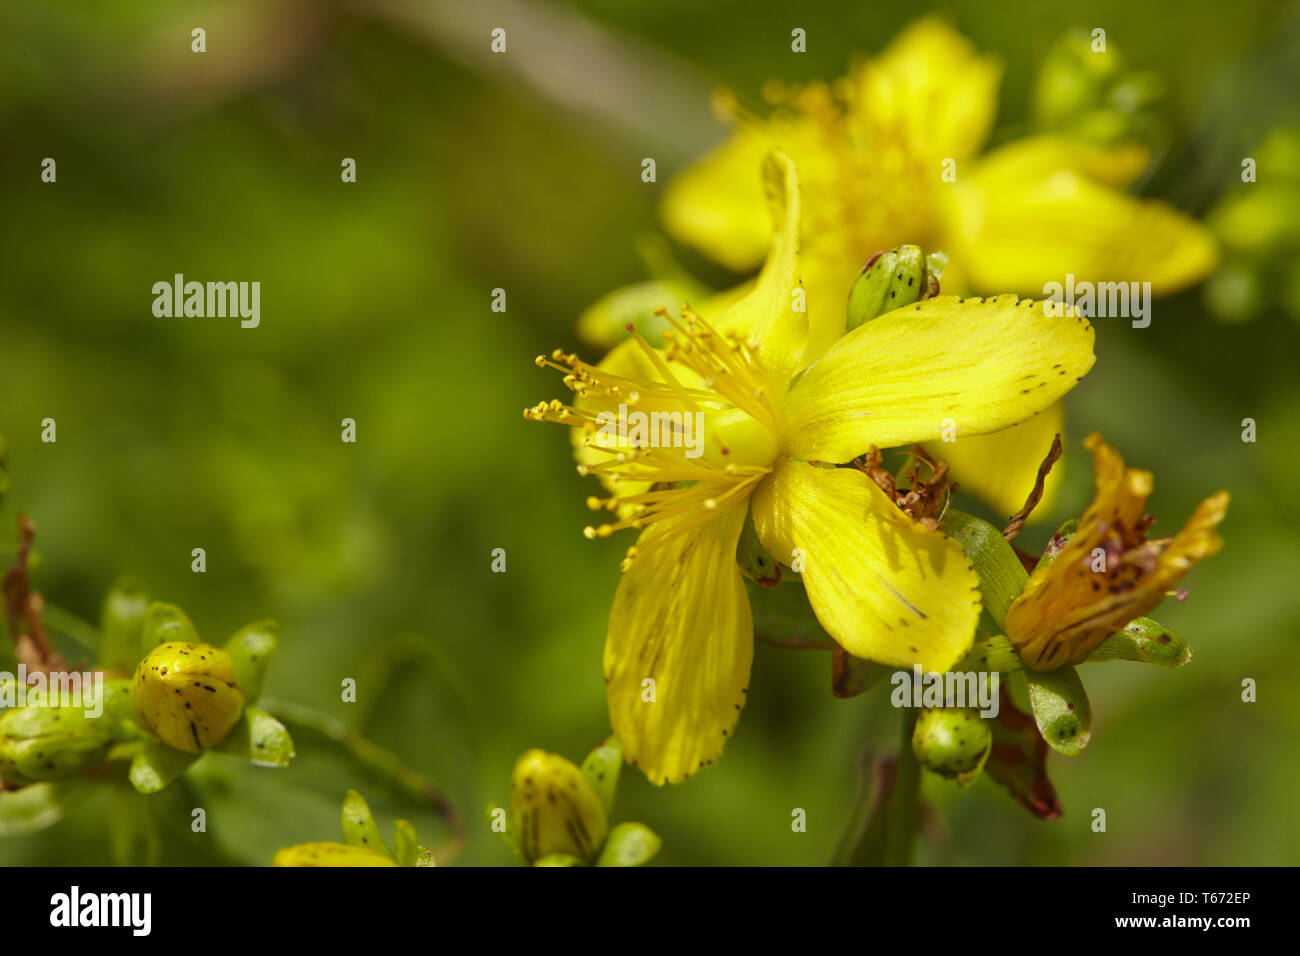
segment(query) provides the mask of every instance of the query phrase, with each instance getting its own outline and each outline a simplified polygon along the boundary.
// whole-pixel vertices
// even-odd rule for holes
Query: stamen
[[[620,530],[658,528],[628,551],[621,564],[625,570],[634,560],[708,521],[719,509],[744,500],[770,468],[758,465],[720,464],[701,456],[689,458],[682,423],[684,415],[717,413],[735,407],[775,433],[780,430],[780,419],[766,375],[753,349],[733,333],[720,333],[687,307],[679,320],[670,318],[665,350],[655,350],[633,326],[627,329],[660,380],[627,377],[588,363],[559,349],[535,359],[537,366],[562,372],[564,385],[580,399],[572,406],[555,399],[524,410],[525,419],[550,422],[580,429],[582,447],[605,456],[602,461],[585,461],[576,467],[580,476],[597,476],[612,487],[630,482],[646,486],[648,490],[586,498],[589,510],[614,512],[615,520],[582,528],[587,539],[605,538]],[[613,405],[638,405],[638,410],[682,416],[670,422],[668,432],[659,432],[661,445],[637,444],[623,431],[621,444],[609,443],[609,409]],[[715,432],[709,437],[724,457],[732,452]],[[681,367],[698,376],[701,385],[684,385]]]

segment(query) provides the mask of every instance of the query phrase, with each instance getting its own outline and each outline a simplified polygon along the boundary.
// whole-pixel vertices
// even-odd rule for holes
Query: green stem
[[[871,780],[863,779],[849,825],[833,859],[835,865],[866,866],[911,866],[915,840],[920,828],[920,792],[921,770],[912,751],[911,738],[917,715],[916,709],[903,708],[900,747],[896,756],[878,759],[868,768],[864,759],[864,777],[871,775]]]
[[[457,855],[463,847],[465,834],[463,822],[457,812],[433,781],[408,767],[396,755],[374,743],[338,720],[306,706],[263,697],[259,705],[286,723],[308,728],[322,735],[343,749],[366,768],[387,781],[411,801],[428,806],[445,821],[452,834],[450,839],[434,853],[440,865]]]
[[[888,829],[889,837],[884,865],[901,866],[912,866],[915,841],[920,825],[920,797],[921,769],[912,748],[912,735],[918,716],[916,708],[902,708],[902,733],[896,764],[894,784],[890,798],[890,815],[892,826]]]

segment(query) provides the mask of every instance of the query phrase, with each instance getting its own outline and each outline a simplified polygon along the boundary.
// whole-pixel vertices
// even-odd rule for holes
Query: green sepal
[[[128,775],[131,783],[138,792],[148,794],[159,792],[189,768],[202,754],[177,750],[157,741],[150,740],[141,744],[128,744],[127,746],[138,747],[131,762]]]
[[[1047,567],[1055,561],[1071,538],[1077,533],[1079,518],[1075,517],[1067,520],[1060,526],[1049,541],[1034,569],[1036,572]]]
[[[1051,671],[1025,671],[1031,707],[1038,729],[1049,746],[1060,753],[1073,756],[1079,754],[1090,740],[1091,710],[1086,692],[1075,668],[1071,666],[1064,666]]]
[[[997,671],[1007,673],[1022,670],[1024,666],[1018,653],[1008,638],[1002,635],[986,636],[980,634],[965,658],[951,668],[952,671],[963,672],[973,671],[980,672],[988,672]]]
[[[383,840],[368,803],[357,791],[349,789],[345,797],[342,812],[342,830],[345,843],[352,846],[363,846],[394,860],[393,854]]]
[[[246,707],[239,720],[217,747],[213,749],[246,759],[256,765],[271,767],[288,767],[295,755],[293,741],[286,727],[272,715],[256,707]]]
[[[578,857],[562,853],[552,853],[535,861],[532,865],[536,867],[567,867],[582,866],[586,865],[584,861]]]
[[[101,639],[99,653],[100,662],[105,667],[132,673],[141,658],[142,629],[150,601],[148,594],[133,578],[122,578],[117,581],[106,595],[101,609],[100,622]]]
[[[418,844],[417,834],[415,829],[409,821],[402,819],[397,819],[394,824],[393,857],[400,866],[416,866],[422,849]]]
[[[235,671],[237,682],[247,704],[253,704],[260,698],[267,669],[278,645],[278,626],[274,620],[264,620],[244,626],[225,643],[224,648],[230,658]]]
[[[509,809],[498,804],[489,803],[486,808],[485,815],[490,831],[501,840],[510,851],[517,856],[523,858],[522,848],[515,834],[515,821],[511,818]],[[494,825],[496,821],[496,814],[498,810],[503,812],[506,823],[505,830],[497,830]]]
[[[171,642],[202,643],[197,630],[187,615],[177,605],[155,602],[148,606],[142,625],[140,658],[146,656],[158,645]]]
[[[983,605],[999,631],[1004,630],[1005,616],[1011,604],[1025,588],[1029,576],[1012,547],[994,526],[983,520],[955,509],[949,509],[940,525],[942,531],[959,542],[972,562],[979,577]]]
[[[648,827],[641,823],[633,822],[625,822],[617,825],[611,829],[595,864],[599,867],[626,867],[641,866],[654,857],[662,846],[662,839]]]
[[[417,847],[417,857],[412,865],[418,868],[435,868],[437,865],[435,856],[432,849],[421,846]]]
[[[623,762],[623,751],[621,741],[617,734],[613,734],[599,746],[591,751],[581,765],[581,770],[584,776],[601,801],[607,817],[612,814],[621,769]]]
[[[1191,647],[1177,632],[1149,618],[1141,617],[1129,623],[1124,630],[1111,635],[1091,652],[1085,663],[1114,660],[1122,660],[1146,663],[1169,668],[1179,667],[1188,662],[1192,655]]]

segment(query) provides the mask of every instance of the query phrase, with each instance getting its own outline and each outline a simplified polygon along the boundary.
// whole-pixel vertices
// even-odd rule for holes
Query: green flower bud
[[[315,842],[283,848],[274,855],[271,866],[276,867],[393,867],[398,865],[394,860],[366,847],[327,842]]]
[[[190,753],[216,746],[225,738],[242,714],[244,702],[230,657],[225,651],[205,643],[170,642],[155,647],[138,666],[132,683],[132,699],[143,725],[171,747]]]
[[[737,544],[737,562],[743,574],[757,583],[766,587],[775,587],[781,580],[781,567],[774,557],[769,554],[760,541],[751,515],[748,515]]]
[[[112,741],[110,721],[87,716],[83,707],[28,706],[6,711],[0,718],[0,773],[7,778],[33,781],[61,779],[103,760]]]
[[[593,863],[607,835],[607,816],[600,798],[576,765],[561,756],[534,749],[523,754],[515,765],[511,786],[511,809],[520,829],[520,844],[526,859],[532,864],[554,854],[573,856],[584,862]]]
[[[848,305],[846,331],[851,331],[867,321],[892,310],[913,304],[923,298],[933,297],[939,293],[939,278],[930,268],[926,257],[920,246],[904,245],[894,250],[878,252],[867,262],[851,290]]]
[[[913,751],[922,766],[939,775],[966,785],[973,781],[991,749],[992,735],[989,727],[973,708],[935,708],[921,710],[914,728],[912,738]]]

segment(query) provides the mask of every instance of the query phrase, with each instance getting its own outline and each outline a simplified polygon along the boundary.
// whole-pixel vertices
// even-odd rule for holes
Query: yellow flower
[[[809,361],[838,340],[844,329],[845,302],[857,271],[873,252],[909,243],[950,253],[943,289],[1040,294],[1048,281],[1148,281],[1156,294],[1172,292],[1209,274],[1216,260],[1215,242],[1199,224],[1162,202],[1137,200],[1120,192],[1147,166],[1147,151],[1132,143],[1105,150],[1051,135],[1020,139],[979,156],[993,123],[1001,68],[938,18],[927,17],[906,28],[880,56],[859,64],[832,86],[819,83],[773,92],[782,105],[769,119],[739,114],[733,134],[721,147],[681,174],[666,190],[661,214],[668,232],[737,272],[757,268],[768,247],[771,228],[757,171],[761,157],[774,147],[788,153],[799,169],[804,192],[803,277],[808,297]],[[1036,465],[1064,424],[1060,406],[1053,406],[1017,430],[943,445],[941,453],[965,486],[1009,515],[1023,504]],[[1062,475],[1059,467],[1048,478],[1046,505]]]
[[[619,512],[611,522],[586,529],[591,538],[629,527],[640,532],[626,559],[609,621],[604,659],[611,719],[630,761],[656,783],[681,780],[718,758],[744,704],[753,650],[752,618],[736,557],[738,538],[750,512],[762,545],[780,562],[799,572],[820,623],[850,654],[892,665],[945,671],[970,648],[979,608],[977,576],[958,543],[909,519],[877,485],[856,468],[835,468],[869,449],[937,439],[949,421],[964,435],[991,432],[1024,420],[1057,400],[1092,366],[1093,329],[1079,317],[1056,317],[1011,295],[982,300],[940,297],[882,315],[850,332],[809,365],[808,315],[798,310],[800,201],[794,163],[778,152],[762,164],[777,230],[772,252],[752,291],[711,324],[687,309],[660,353],[635,333],[644,372],[625,374],[558,351],[537,361],[560,370],[578,399],[571,407],[557,400],[525,410],[525,417],[579,427],[593,461],[578,468],[615,486],[633,484],[633,492],[588,500],[591,507]],[[656,443],[613,437],[607,428],[617,412],[630,419],[631,411],[668,417]],[[703,438],[692,455],[688,431]]]
[[[1200,560],[1217,552],[1223,544],[1215,528],[1226,514],[1229,495],[1223,490],[1202,501],[1184,527],[1172,538],[1149,540],[1146,532],[1152,520],[1144,516],[1145,504],[1154,484],[1151,472],[1125,467],[1120,455],[1094,432],[1084,443],[1093,453],[1097,491],[1093,502],[1081,517],[1078,529],[1053,561],[1035,570],[1022,594],[1012,602],[1005,619],[1006,634],[1029,669],[1046,670],[1083,662],[1102,641],[1160,604],[1168,589]]]

